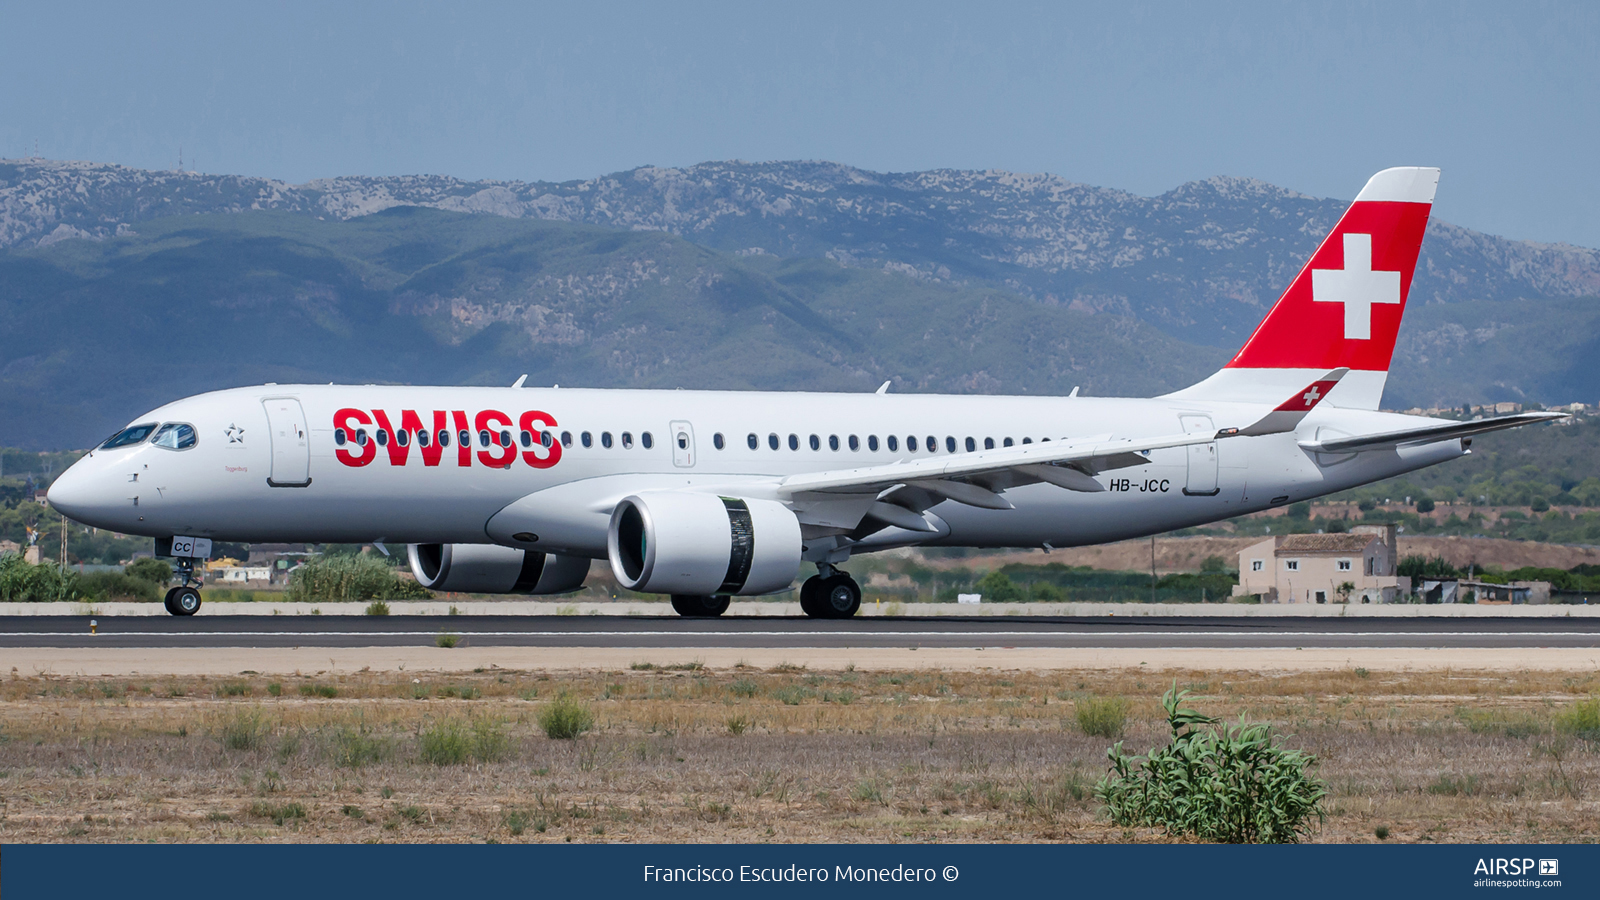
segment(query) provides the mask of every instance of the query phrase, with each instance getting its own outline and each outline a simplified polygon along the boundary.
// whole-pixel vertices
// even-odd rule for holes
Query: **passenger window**
[[[975,439],[969,436],[965,438],[964,444],[966,452],[972,452],[976,450]]]
[[[561,434],[561,442],[563,447],[570,448],[573,443],[573,437],[571,431],[563,431]]]
[[[848,442],[849,449],[853,452],[859,451],[860,445],[859,438],[855,435],[849,435]]]
[[[791,450],[796,452],[799,448],[799,440],[796,434],[791,433],[788,438],[788,443]]]
[[[486,448],[490,445],[491,435],[487,430],[480,430],[479,435],[479,440],[480,446]]]
[[[937,438],[931,435],[927,437],[925,446],[929,452],[937,452],[938,448]],[[953,450],[953,438],[952,440],[952,452]]]
[[[879,448],[879,443],[876,435],[869,435],[867,445],[868,443],[868,449],[873,452],[877,452]]]
[[[651,449],[653,446],[653,438],[651,432],[645,432],[641,434],[641,444],[644,449]]]
[[[1005,437],[1003,440],[1003,447],[1011,447],[1015,444],[1011,437]]]
[[[755,433],[749,433],[747,437],[747,444],[750,450],[757,450],[759,446],[759,439]]]
[[[918,439],[913,435],[906,437],[906,447],[909,452],[916,452],[918,448]]]
[[[607,449],[611,448],[613,444],[613,440],[610,432],[602,432],[600,440],[602,447]]]
[[[1025,445],[1033,443],[1032,439],[1028,437],[1024,437],[1021,442]]]
[[[388,442],[388,430],[380,428],[376,433],[376,440],[380,446],[386,446]]]
[[[422,430],[417,433],[417,442],[420,447],[428,447],[430,444],[430,433],[425,430]]]
[[[581,433],[580,440],[583,447],[588,448],[592,448],[592,436],[590,432],[586,431]]]
[[[775,433],[770,433],[768,437],[769,448],[775,451],[779,449],[780,445],[780,441],[779,436]]]
[[[156,428],[156,423],[144,423],[126,428],[118,432],[108,439],[101,445],[101,449],[109,449],[137,444],[149,437]]]
[[[510,432],[507,429],[499,433],[499,444],[503,447],[511,447],[513,439]]]
[[[334,441],[336,445],[343,446],[346,442],[346,431],[342,428],[336,428],[334,431]]]
[[[169,423],[158,430],[152,442],[157,446],[173,450],[184,450],[193,447],[197,440],[197,435],[193,427],[187,424]]]
[[[984,440],[984,447],[986,450],[995,448],[995,443],[993,437],[986,437]]]
[[[725,443],[724,436],[720,432],[713,435],[713,442],[715,449],[720,450],[725,449]],[[683,440],[684,449],[687,449],[687,441]]]
[[[522,447],[526,448],[531,447],[533,438],[531,433],[526,430],[522,430],[519,436]]]
[[[403,430],[396,431],[396,440],[399,446],[406,447],[409,443],[409,431]]]
[[[469,431],[463,429],[458,432],[458,440],[460,445],[465,446],[470,446],[471,442],[471,436]]]
[[[814,434],[809,436],[809,446],[814,451],[820,449],[820,441],[818,435]]]
[[[365,447],[368,442],[368,436],[364,428],[362,429],[358,429],[356,433],[356,443],[360,446]]]
[[[898,452],[898,440],[897,436],[891,435],[887,437],[887,447],[890,452]]]
[[[830,435],[828,442],[831,451],[838,451],[840,446],[838,435]]]
[[[554,443],[554,436],[552,432],[545,430],[540,433],[540,442],[543,447],[548,448],[552,447]]]
[[[631,449],[633,445],[633,437],[631,432],[625,432],[627,431],[621,433],[620,438],[622,447],[625,449]]]
[[[438,442],[441,447],[447,447],[451,444],[450,435],[450,431],[442,429],[438,433]]]

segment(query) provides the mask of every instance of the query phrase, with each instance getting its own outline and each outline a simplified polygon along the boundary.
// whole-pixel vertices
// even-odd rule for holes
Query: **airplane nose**
[[[90,483],[92,479],[86,475],[82,461],[66,469],[48,488],[47,499],[50,506],[70,518],[79,519],[81,515],[89,511],[93,491]]]

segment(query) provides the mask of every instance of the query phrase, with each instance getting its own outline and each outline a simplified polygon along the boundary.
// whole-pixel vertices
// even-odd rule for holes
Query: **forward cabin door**
[[[670,425],[670,430],[674,462],[675,466],[684,468],[693,467],[695,463],[695,450],[692,426],[687,421],[672,421]]]
[[[1215,441],[1187,446],[1187,481],[1183,493],[1190,496],[1216,496],[1219,492],[1217,446]],[[1179,417],[1185,434],[1204,433],[1215,434],[1215,428],[1209,416],[1199,415],[1184,415]]]
[[[267,483],[274,487],[306,487],[312,482],[309,473],[310,454],[305,416],[300,404],[296,398],[269,398],[262,401],[267,414],[272,455],[271,469]]]

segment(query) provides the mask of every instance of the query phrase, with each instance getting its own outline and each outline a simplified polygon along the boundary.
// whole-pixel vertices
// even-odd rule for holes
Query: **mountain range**
[[[1237,347],[1345,207],[1345,201],[1313,198],[1247,178],[1215,177],[1148,198],[1044,175],[944,170],[889,175],[821,162],[714,162],[678,169],[646,167],[580,182],[472,182],[439,176],[334,178],[296,186],[268,179],[150,171],[91,163],[7,159],[0,173],[0,413],[23,426],[6,444],[81,445],[163,398],[257,379],[499,382],[522,373],[567,384],[862,389],[887,379],[908,390],[1150,393],[1201,377]],[[1588,362],[1600,333],[1600,251],[1498,238],[1434,220],[1424,246],[1385,404],[1398,407],[1507,399],[1561,402],[1600,395]]]

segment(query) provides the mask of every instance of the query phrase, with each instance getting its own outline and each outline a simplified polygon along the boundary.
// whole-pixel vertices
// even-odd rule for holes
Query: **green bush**
[[[1592,698],[1575,703],[1554,715],[1554,724],[1557,730],[1589,741],[1600,742],[1600,698]]]
[[[269,733],[269,729],[260,711],[252,709],[240,711],[221,721],[217,729],[217,738],[224,747],[233,750],[256,750],[262,747]]]
[[[170,583],[173,573],[171,565],[163,561],[152,558],[142,558],[132,562],[124,570],[124,574],[130,577],[149,582],[157,587],[165,587]]]
[[[365,615],[381,617],[390,615],[390,609],[388,604],[380,600],[375,600],[368,605],[365,610]]]
[[[55,602],[76,600],[80,598],[79,575],[50,563],[30,564],[19,554],[0,555],[0,602]]]
[[[1125,729],[1128,712],[1128,703],[1123,697],[1112,698],[1088,698],[1078,703],[1075,712],[1077,722],[1081,730],[1088,736],[1106,738],[1110,739],[1120,737]]]
[[[435,723],[420,732],[418,738],[419,753],[423,761],[435,765],[460,765],[473,758],[485,763],[503,758],[509,750],[510,742],[499,723],[484,719],[468,724],[453,719]]]
[[[389,599],[427,599],[433,595],[414,581],[401,578],[388,564],[379,558],[363,555],[325,555],[306,562],[291,573],[287,594],[289,600],[296,602],[364,602]]]
[[[389,756],[391,749],[389,741],[383,737],[373,734],[364,728],[341,728],[332,735],[332,754],[335,764],[341,767],[356,768],[381,761]]]
[[[574,739],[593,728],[594,722],[594,715],[586,706],[563,695],[546,706],[538,715],[538,723],[550,739]]]
[[[156,583],[117,572],[95,572],[79,576],[77,581],[78,591],[83,598],[98,601],[156,602],[160,599]]]
[[[1018,602],[1024,599],[1021,591],[1007,574],[998,569],[987,574],[975,584],[974,591],[982,595],[983,602],[996,603]]]
[[[1327,794],[1326,784],[1306,771],[1316,764],[1315,756],[1283,747],[1269,724],[1249,724],[1242,718],[1237,726],[1220,728],[1215,720],[1181,705],[1190,692],[1177,690],[1176,682],[1162,699],[1172,734],[1171,743],[1142,757],[1125,755],[1120,741],[1107,751],[1113,768],[1094,790],[1115,823],[1122,826],[1159,826],[1171,834],[1229,843],[1294,843],[1310,831],[1313,816],[1319,823],[1325,816],[1321,803]]]

